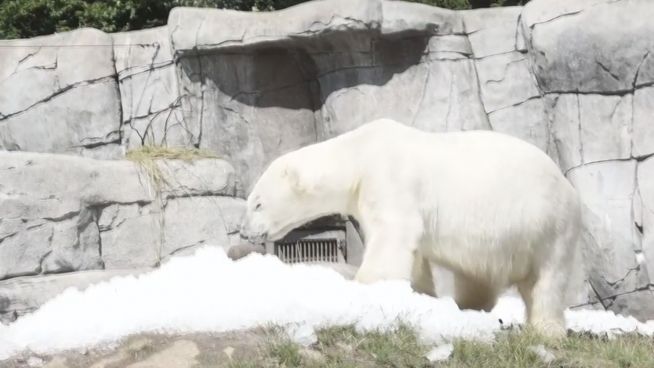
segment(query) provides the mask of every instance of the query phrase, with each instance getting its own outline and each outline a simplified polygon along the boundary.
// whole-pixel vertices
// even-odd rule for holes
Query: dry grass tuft
[[[135,162],[140,162],[148,160],[157,160],[161,159],[190,161],[205,158],[217,158],[217,156],[208,150],[203,149],[180,147],[146,146],[148,145],[126,152],[126,158]]]

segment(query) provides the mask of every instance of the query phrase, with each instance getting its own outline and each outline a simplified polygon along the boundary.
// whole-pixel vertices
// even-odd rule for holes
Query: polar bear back
[[[553,161],[542,151],[529,143],[503,134],[486,131],[439,133],[426,133],[389,120],[381,120],[366,125],[334,140],[332,144],[341,147],[346,140],[351,139],[345,146],[358,148],[348,161],[340,163],[341,167],[366,163],[356,170],[361,173],[360,210],[401,222],[412,213],[421,221],[426,253],[456,269],[491,270],[497,274],[483,277],[495,277],[508,284],[512,278],[523,277],[533,263],[551,251],[549,243],[571,221],[577,221],[579,217],[579,203],[576,193]],[[468,262],[480,262],[472,266]]]

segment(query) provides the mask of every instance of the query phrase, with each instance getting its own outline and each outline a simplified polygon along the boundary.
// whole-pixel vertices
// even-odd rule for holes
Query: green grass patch
[[[400,325],[395,330],[360,333],[352,326],[340,326],[327,328],[317,331],[318,342],[309,347],[302,347],[294,343],[280,329],[268,328],[267,343],[260,350],[257,360],[245,362],[233,362],[232,367],[258,367],[363,368],[384,367],[411,368],[415,367],[462,368],[654,368],[654,338],[630,334],[612,338],[592,336],[587,334],[573,334],[562,340],[547,340],[528,331],[513,330],[500,332],[493,342],[462,340],[455,341],[452,356],[446,361],[431,363],[425,358],[431,347],[421,343],[415,331],[409,325]],[[544,361],[533,349],[541,345],[554,358],[550,361]]]
[[[526,331],[512,331],[499,334],[494,342],[490,343],[460,340],[454,343],[455,348],[451,359],[436,366],[446,368],[504,367],[527,368],[649,368],[654,367],[654,338],[630,334],[611,338],[594,336],[586,334],[572,334],[566,338],[558,341],[545,339]],[[545,362],[531,348],[541,345],[555,357],[551,362]]]
[[[364,333],[357,332],[353,326],[341,326],[322,329],[317,332],[318,342],[310,347],[302,347],[292,342],[281,329],[266,328],[268,343],[261,348],[260,355],[260,361],[234,362],[243,366],[281,367],[336,368],[411,367],[430,367],[425,355],[428,350],[426,346],[419,343],[416,333],[408,325],[399,325],[394,331],[386,332],[376,331]]]

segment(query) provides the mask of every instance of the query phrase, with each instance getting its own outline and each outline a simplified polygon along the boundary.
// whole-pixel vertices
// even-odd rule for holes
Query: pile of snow
[[[524,308],[520,299],[503,297],[491,313],[460,311],[451,298],[436,299],[412,292],[407,282],[387,282],[365,285],[346,280],[332,269],[316,266],[283,264],[276,257],[254,254],[235,262],[229,259],[220,247],[203,247],[192,256],[175,258],[157,270],[139,276],[119,277],[90,287],[83,292],[71,288],[47,303],[35,313],[22,317],[12,324],[0,327],[0,361],[26,348],[38,353],[49,353],[59,350],[80,348],[114,342],[128,335],[143,332],[181,333],[196,332],[219,332],[252,328],[270,323],[289,326],[290,334],[300,342],[311,342],[315,337],[313,329],[329,325],[355,324],[361,330],[394,328],[400,320],[415,326],[426,341],[436,343],[458,338],[490,339],[501,327],[499,319],[505,324],[520,323],[524,320]],[[634,319],[598,311],[567,311],[568,326],[575,330],[596,332],[618,330],[654,334],[654,321],[644,324]]]

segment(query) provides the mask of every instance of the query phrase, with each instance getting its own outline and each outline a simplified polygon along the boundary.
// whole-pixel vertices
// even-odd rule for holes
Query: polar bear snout
[[[264,230],[261,226],[253,226],[252,222],[249,218],[249,216],[246,216],[241,224],[239,231],[239,234],[242,239],[246,239],[249,243],[254,244],[262,244],[267,240],[268,236],[268,231]]]
[[[268,237],[268,233],[262,233],[260,234],[252,234],[246,237],[249,243],[254,244],[261,244],[265,243]]]
[[[265,226],[262,225],[260,221],[253,221],[251,217],[246,214],[241,223],[241,226],[239,230],[239,235],[242,239],[246,239],[249,243],[254,244],[261,244],[265,243],[268,239],[268,231]]]

